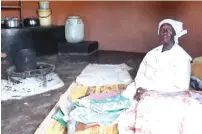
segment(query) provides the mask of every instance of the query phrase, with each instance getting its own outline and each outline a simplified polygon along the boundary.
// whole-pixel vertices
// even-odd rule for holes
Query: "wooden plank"
[[[1,8],[2,9],[20,9],[22,7],[20,6],[13,6],[5,5],[7,6],[2,5]]]

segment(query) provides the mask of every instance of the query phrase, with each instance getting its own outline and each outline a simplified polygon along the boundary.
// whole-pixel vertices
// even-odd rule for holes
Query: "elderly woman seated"
[[[173,20],[169,19],[165,19],[159,23],[158,32],[161,45],[148,52],[140,65],[137,75],[134,82],[129,85],[122,95],[127,98],[134,102],[134,106],[119,117],[119,134],[144,134],[142,133],[158,134],[164,133],[165,134],[170,133],[174,134],[179,134],[191,132],[199,134],[202,130],[197,126],[194,128],[190,119],[193,117],[196,121],[201,121],[202,117],[201,115],[195,116],[191,112],[183,114],[184,110],[188,110],[190,106],[195,104],[195,100],[192,101],[193,94],[185,91],[189,90],[191,70],[191,62],[192,58],[187,53],[178,43],[178,38],[187,33],[187,31],[183,29],[183,23]],[[202,105],[196,102],[196,107],[197,105],[200,112],[202,109]],[[198,98],[202,99],[201,94]],[[178,114],[181,110],[182,114]],[[165,128],[170,127],[169,130]]]
[[[151,90],[155,90],[163,92],[183,91],[189,89],[190,78],[191,72],[191,61],[192,59],[186,52],[178,43],[178,38],[187,33],[187,31],[183,30],[182,23],[180,22],[169,19],[166,19],[160,22],[158,31],[160,42],[161,45],[148,52],[144,58],[137,73],[135,80],[135,82],[128,86],[136,86],[134,87],[139,93],[139,89]],[[133,94],[137,91],[135,90],[134,89]],[[124,92],[129,92],[129,89]],[[136,96],[137,98],[138,100],[138,96]],[[145,90],[140,90],[143,91]]]

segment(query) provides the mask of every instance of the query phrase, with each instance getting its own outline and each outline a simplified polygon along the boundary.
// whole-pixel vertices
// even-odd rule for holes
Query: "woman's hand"
[[[146,93],[146,89],[144,89],[141,87],[136,90],[136,94],[134,95],[134,99],[138,101],[140,100],[141,96],[145,91]]]

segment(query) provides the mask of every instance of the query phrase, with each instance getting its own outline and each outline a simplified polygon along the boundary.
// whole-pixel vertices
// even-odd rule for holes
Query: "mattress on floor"
[[[119,125],[115,124],[117,125],[106,126],[102,127],[103,126],[94,126],[81,131],[78,130],[74,133],[77,134],[118,134],[118,130],[117,126]]]
[[[56,113],[60,108],[59,107],[59,103],[57,103],[48,115],[40,125],[35,132],[35,134],[67,134],[67,129],[60,123],[56,120],[52,118],[52,115]],[[107,126],[102,126],[102,127],[97,125],[90,127],[85,127],[85,125],[82,127],[86,129],[82,130],[83,129],[77,129],[75,134],[118,134],[118,132],[117,125]],[[87,89],[85,94],[87,95],[95,93],[103,93],[108,91],[125,89],[128,86],[126,85],[110,85],[106,86],[99,86],[87,87]],[[80,85],[76,83],[72,83],[70,86],[64,94],[66,94],[69,96],[71,95],[72,97],[72,92],[73,94],[75,90],[84,89],[86,88],[86,86]],[[83,93],[76,95],[76,98],[82,97],[83,95]],[[79,93],[77,92],[76,92],[74,93]],[[74,98],[75,100],[75,97]]]

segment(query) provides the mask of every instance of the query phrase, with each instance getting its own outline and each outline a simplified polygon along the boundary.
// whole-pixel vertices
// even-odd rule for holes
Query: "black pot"
[[[36,57],[36,52],[34,50],[30,49],[21,49],[19,52],[18,50],[15,60],[16,71],[19,72],[21,72],[33,70],[37,68]]]
[[[1,20],[1,28],[5,28],[5,20]]]
[[[23,23],[25,27],[31,27],[40,26],[40,23],[38,18],[27,18],[23,20]]]

